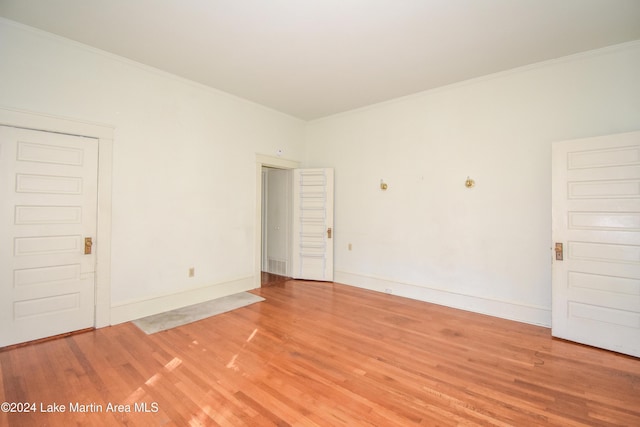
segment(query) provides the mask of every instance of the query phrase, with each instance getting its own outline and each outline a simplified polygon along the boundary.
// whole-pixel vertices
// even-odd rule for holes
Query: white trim
[[[256,215],[255,219],[256,229],[255,233],[254,272],[254,288],[259,288],[261,284],[262,238],[262,166],[284,169],[295,169],[300,167],[300,162],[291,160],[274,157],[256,153],[256,198],[255,209]]]
[[[28,129],[45,131],[91,137],[99,139],[113,140],[114,126],[72,118],[13,108],[4,106],[0,106],[0,124]]]
[[[190,289],[177,293],[162,295],[144,299],[126,302],[112,307],[111,314],[111,320],[113,325],[160,313],[226,296],[237,293],[254,289],[254,279],[252,276],[220,283],[208,286]]]
[[[292,160],[273,157],[256,153],[256,162],[261,164],[261,166],[278,168],[283,169],[295,169],[300,167],[300,162]]]
[[[361,275],[342,271],[335,271],[335,282],[379,292],[391,293],[399,296],[464,310],[540,326],[551,327],[551,310],[543,307],[499,300],[450,292],[445,290],[394,281],[377,277]]]
[[[98,328],[110,325],[111,309],[111,216],[113,141],[114,128],[111,126],[68,118],[8,108],[0,107],[0,124],[16,127],[90,137],[98,139],[98,190],[97,201],[98,207],[96,245],[96,267],[95,278],[96,282],[95,327]]]

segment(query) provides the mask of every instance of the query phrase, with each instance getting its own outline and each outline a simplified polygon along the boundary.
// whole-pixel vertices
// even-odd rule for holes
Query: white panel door
[[[325,281],[333,281],[333,169],[322,168],[324,169],[295,169],[293,183],[293,247],[292,274],[294,278],[299,279]]]
[[[557,337],[640,357],[640,132],[629,133],[555,143],[553,147],[552,186],[553,247],[561,243],[563,251],[557,250],[553,260],[552,311],[552,334]]]
[[[98,143],[96,139],[0,126],[0,245],[0,347],[94,326],[95,264],[95,247],[91,249],[92,254],[85,254],[85,238],[95,239],[96,231]]]

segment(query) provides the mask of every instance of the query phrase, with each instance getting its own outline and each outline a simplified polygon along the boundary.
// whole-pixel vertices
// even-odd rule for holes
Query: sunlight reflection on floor
[[[239,355],[239,354],[235,354],[232,358],[227,364],[226,366],[227,368],[235,370],[236,372],[240,370],[236,362]],[[258,332],[257,328],[252,331],[252,332],[247,339],[245,344],[244,344],[242,348],[244,349],[249,342],[255,337]]]

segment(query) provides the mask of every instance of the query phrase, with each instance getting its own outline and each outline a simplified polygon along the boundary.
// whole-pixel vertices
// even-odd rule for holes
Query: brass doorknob
[[[91,254],[92,252],[92,244],[93,246],[92,238],[90,237],[86,237],[84,240],[85,245],[84,246],[84,254]]]
[[[555,258],[560,261],[563,260],[563,243],[561,243],[557,242],[556,244],[555,242],[555,249],[554,247],[555,253]]]

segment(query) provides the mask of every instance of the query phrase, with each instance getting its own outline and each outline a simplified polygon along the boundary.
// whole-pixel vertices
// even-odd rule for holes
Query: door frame
[[[108,125],[23,110],[0,107],[0,124],[13,127],[95,138],[98,142],[98,181],[96,237],[95,298],[94,327],[99,328],[111,325],[111,265],[112,179],[113,143],[114,127]]]
[[[256,288],[261,287],[262,244],[262,194],[263,182],[262,167],[268,167],[287,170],[296,169],[300,167],[300,162],[281,158],[268,156],[263,154],[256,153],[256,216],[255,220],[256,228],[255,236],[254,275],[254,284]]]

